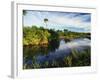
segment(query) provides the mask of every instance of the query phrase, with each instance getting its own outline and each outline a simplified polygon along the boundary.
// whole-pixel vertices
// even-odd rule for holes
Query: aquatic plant
[[[40,64],[35,62],[34,64],[33,62],[33,68],[41,68],[41,65]]]
[[[90,66],[91,64],[91,53],[90,55],[91,51],[90,53],[90,48],[88,47],[82,51],[74,50],[72,52],[72,57],[73,55],[72,62],[73,64],[71,65],[76,66]]]
[[[80,53],[79,54],[78,50],[74,49],[71,49],[71,53],[73,57],[77,59],[78,58]]]
[[[72,56],[70,55],[66,57],[65,56],[64,61],[66,65],[67,66],[71,67],[72,65]]]
[[[23,67],[25,69],[30,69],[34,68],[32,69],[41,68],[47,68],[62,67],[73,67],[78,66],[76,67],[81,66],[90,66],[91,64],[91,56],[90,52],[91,54],[90,50],[91,52],[90,47],[88,47],[82,51],[78,51],[77,49],[72,49],[72,50],[71,54],[66,56],[62,59],[53,60],[49,62],[50,61],[46,61],[42,63],[38,63],[36,60],[36,56],[34,56],[32,60],[32,64],[24,64]]]

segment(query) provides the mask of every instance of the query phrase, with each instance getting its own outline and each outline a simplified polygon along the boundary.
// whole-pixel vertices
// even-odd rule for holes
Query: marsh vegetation
[[[67,67],[84,66],[90,66],[91,64],[91,54],[90,40],[91,38],[90,33],[75,32],[69,31],[66,29],[62,30],[46,29],[48,28],[34,26],[30,27],[25,26],[24,28],[23,26],[23,68],[26,69],[43,68],[48,68],[63,67]]]

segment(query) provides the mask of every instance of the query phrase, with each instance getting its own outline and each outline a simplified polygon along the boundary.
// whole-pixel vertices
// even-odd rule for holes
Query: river
[[[72,49],[77,49],[78,51],[82,51],[83,50],[87,47],[90,47],[91,43],[91,40],[86,38],[78,38],[80,39],[75,39],[68,42],[64,42],[66,41],[64,39],[60,40],[58,47],[55,47],[55,44],[54,44],[51,46],[50,47],[46,46],[41,46],[43,47],[38,46],[24,47],[24,64],[30,64],[28,65],[32,64],[33,61],[32,60],[35,55],[35,62],[39,63],[40,64],[46,61],[50,62],[51,61],[58,59],[61,59],[70,54]]]

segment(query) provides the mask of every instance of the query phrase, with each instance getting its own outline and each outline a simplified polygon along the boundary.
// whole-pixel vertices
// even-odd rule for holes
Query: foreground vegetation
[[[46,68],[63,67],[67,67],[84,66],[88,66],[92,63],[90,61],[91,56],[90,47],[86,47],[83,51],[79,51],[76,49],[72,49],[70,55],[66,56],[63,58],[62,59],[60,58],[49,61],[45,61],[41,63],[38,63],[36,60],[37,56],[40,55],[46,55],[50,52],[55,51],[59,46],[59,42],[62,38],[63,39],[67,42],[77,38],[89,38],[90,40],[90,33],[74,32],[68,31],[67,29],[61,30],[48,29],[41,27],[35,26],[31,26],[33,27],[23,27],[23,53],[24,53],[23,56],[23,68],[26,69],[42,68]],[[24,48],[25,47],[27,47],[28,45],[28,48]],[[43,54],[40,54],[41,53]]]
[[[46,62],[42,63],[41,64],[36,62],[36,57],[34,56],[32,61],[31,64],[24,64],[24,69],[28,69],[41,68],[48,68],[61,67],[73,67],[77,66],[75,67],[84,66],[90,66],[91,62],[91,59],[90,50],[91,52],[90,47],[87,48],[83,50],[85,51],[79,51],[75,49],[72,49],[72,51],[70,55],[66,56],[62,59],[59,59],[53,60],[49,62],[50,61],[44,61]]]
[[[85,46],[84,50],[80,50],[80,51],[76,49],[72,48],[70,54],[65,56],[65,54],[63,57],[59,58],[52,58],[52,56],[50,61],[48,60],[50,52],[51,52],[51,53],[56,51],[56,49],[58,49],[60,42],[60,40],[64,40],[67,44],[67,42],[77,38],[89,38],[89,39],[91,38],[90,33],[77,32],[73,32],[66,29],[62,30],[47,29],[48,27],[47,23],[49,20],[48,18],[44,18],[43,20],[45,25],[45,29],[44,26],[35,26],[37,25],[29,26],[23,26],[23,69],[30,69],[43,68],[47,68],[64,67],[73,67],[77,66],[75,67],[84,66],[90,66],[91,64],[91,56],[90,51],[91,51],[89,46]],[[25,10],[23,10],[23,15],[24,17],[27,13],[27,11]],[[44,58],[44,60],[42,59],[46,56],[47,59],[45,60]],[[38,57],[42,58],[38,61]],[[67,54],[67,50],[66,52],[63,52]],[[40,57],[42,56],[43,58]]]

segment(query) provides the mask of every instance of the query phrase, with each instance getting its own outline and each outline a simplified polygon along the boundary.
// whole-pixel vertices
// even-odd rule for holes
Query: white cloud
[[[90,21],[87,20],[90,19],[90,14],[86,14],[76,13],[69,13],[65,12],[67,13],[63,12],[65,13],[57,12],[48,12],[42,11],[44,12],[40,11],[32,11],[30,12],[29,10],[28,14],[24,17],[24,25],[34,25],[45,26],[44,22],[43,21],[44,18],[48,18],[49,22],[48,20],[48,28],[62,29],[63,27],[63,29],[66,28],[67,30],[67,27],[70,27],[74,29],[79,29],[77,30],[83,29],[87,31],[90,31],[91,24]]]
[[[82,22],[82,21],[79,17],[73,18],[68,18],[60,16],[61,17],[57,16],[59,17],[55,17],[55,18],[51,20],[51,24],[53,21],[53,23],[65,25],[69,27],[71,26],[79,28],[85,28],[90,27],[91,24],[88,22]]]

